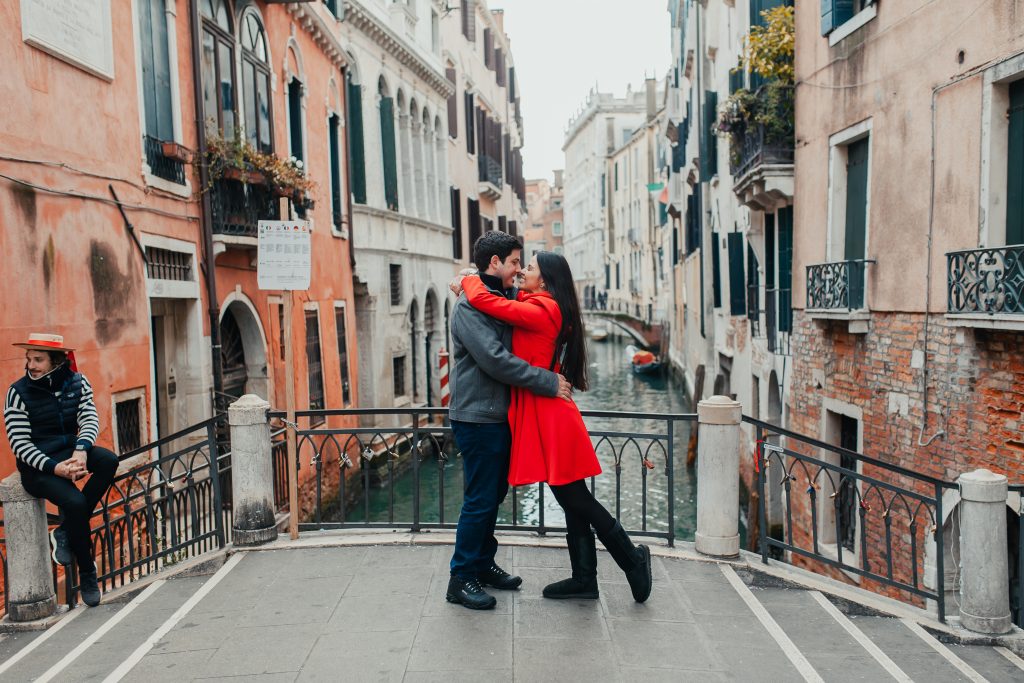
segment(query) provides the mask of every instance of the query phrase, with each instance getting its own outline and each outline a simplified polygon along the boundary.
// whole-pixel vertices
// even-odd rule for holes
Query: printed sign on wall
[[[113,45],[110,0],[21,0],[22,31],[24,42],[107,80],[112,80],[114,76]]]
[[[309,288],[311,275],[311,233],[308,221],[266,221],[260,220],[258,226],[257,280],[259,288],[263,290],[305,290]]]

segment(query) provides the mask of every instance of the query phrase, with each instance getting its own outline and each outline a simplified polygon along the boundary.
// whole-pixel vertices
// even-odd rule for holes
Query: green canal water
[[[594,479],[595,496],[630,529],[648,528],[649,531],[668,532],[669,479],[667,475],[667,442],[644,438],[613,437],[605,440],[593,439],[604,473]],[[635,376],[627,363],[625,348],[628,340],[611,338],[604,342],[589,341],[591,391],[577,392],[576,401],[581,410],[593,410],[675,414],[692,412],[681,382],[672,377]],[[422,462],[419,475],[420,519],[423,523],[456,523],[462,502],[463,478],[461,459],[456,454],[446,462],[430,458]],[[366,497],[361,496],[350,509],[346,521],[358,523],[368,521],[405,524],[413,519],[416,476],[410,468],[394,478],[393,491],[387,482],[370,488]],[[674,526],[677,540],[692,540],[696,523],[696,472],[686,467],[686,447],[692,423],[673,420]],[[537,524],[543,507],[545,526],[563,526],[565,517],[548,489],[541,494],[539,485],[518,487],[509,493],[499,513],[499,524]],[[667,421],[611,418],[586,418],[589,430],[640,433],[666,433]],[[619,459],[620,496],[616,497],[616,455]],[[645,477],[647,490],[646,515],[642,501]],[[651,466],[645,467],[644,455]]]

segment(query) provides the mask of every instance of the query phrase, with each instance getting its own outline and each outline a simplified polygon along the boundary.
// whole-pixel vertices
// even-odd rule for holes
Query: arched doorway
[[[243,394],[252,393],[266,399],[269,394],[269,379],[267,370],[266,341],[262,326],[252,304],[241,295],[232,294],[222,307],[220,324],[222,373],[223,381],[222,396],[218,397],[218,408],[223,409]]]
[[[783,483],[778,476],[771,476],[766,478],[766,489],[767,497],[765,509],[768,526],[768,536],[781,541],[784,537],[785,511]],[[776,372],[772,370],[769,377],[768,396],[768,411],[765,420],[772,425],[781,427],[783,420],[783,407],[781,390]],[[770,434],[767,439],[768,443],[776,446],[780,445],[780,437],[776,434]]]
[[[410,336],[410,369],[412,382],[411,389],[409,394],[411,403],[417,403],[419,393],[417,352],[418,342],[417,326],[418,322],[418,307],[417,303],[414,299],[410,306],[408,319]]]
[[[437,317],[438,312],[437,297],[433,290],[428,290],[425,300],[423,324],[424,328],[425,380],[426,404],[430,406],[434,397],[434,375],[432,371],[438,324]]]

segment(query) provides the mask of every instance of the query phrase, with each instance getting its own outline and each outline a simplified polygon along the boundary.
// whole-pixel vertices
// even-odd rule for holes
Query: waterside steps
[[[541,598],[543,585],[568,575],[568,556],[555,538],[503,535],[497,562],[525,579],[518,592],[492,591],[499,603],[493,612],[473,612],[444,602],[452,533],[334,532],[305,534],[297,541],[280,540],[251,551],[232,549],[177,571],[170,570],[108,595],[100,608],[76,608],[43,631],[6,630],[0,637],[0,681],[186,681],[240,677],[287,681],[573,680],[620,681],[740,680],[747,681],[1024,681],[1024,632],[993,639],[980,638],[939,623],[922,610],[780,564],[762,565],[758,556],[744,555],[738,561],[717,563],[698,556],[689,544],[653,548],[654,593],[646,604],[635,604],[623,576],[605,552],[599,552],[599,601],[552,601]]]

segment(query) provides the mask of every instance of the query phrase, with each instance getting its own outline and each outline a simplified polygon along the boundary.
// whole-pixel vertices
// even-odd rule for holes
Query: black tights
[[[611,531],[615,524],[616,520],[594,497],[584,480],[578,480],[568,484],[550,487],[556,499],[565,512],[566,524],[568,533],[572,535],[586,535],[591,533],[591,527],[596,531],[599,537]]]

